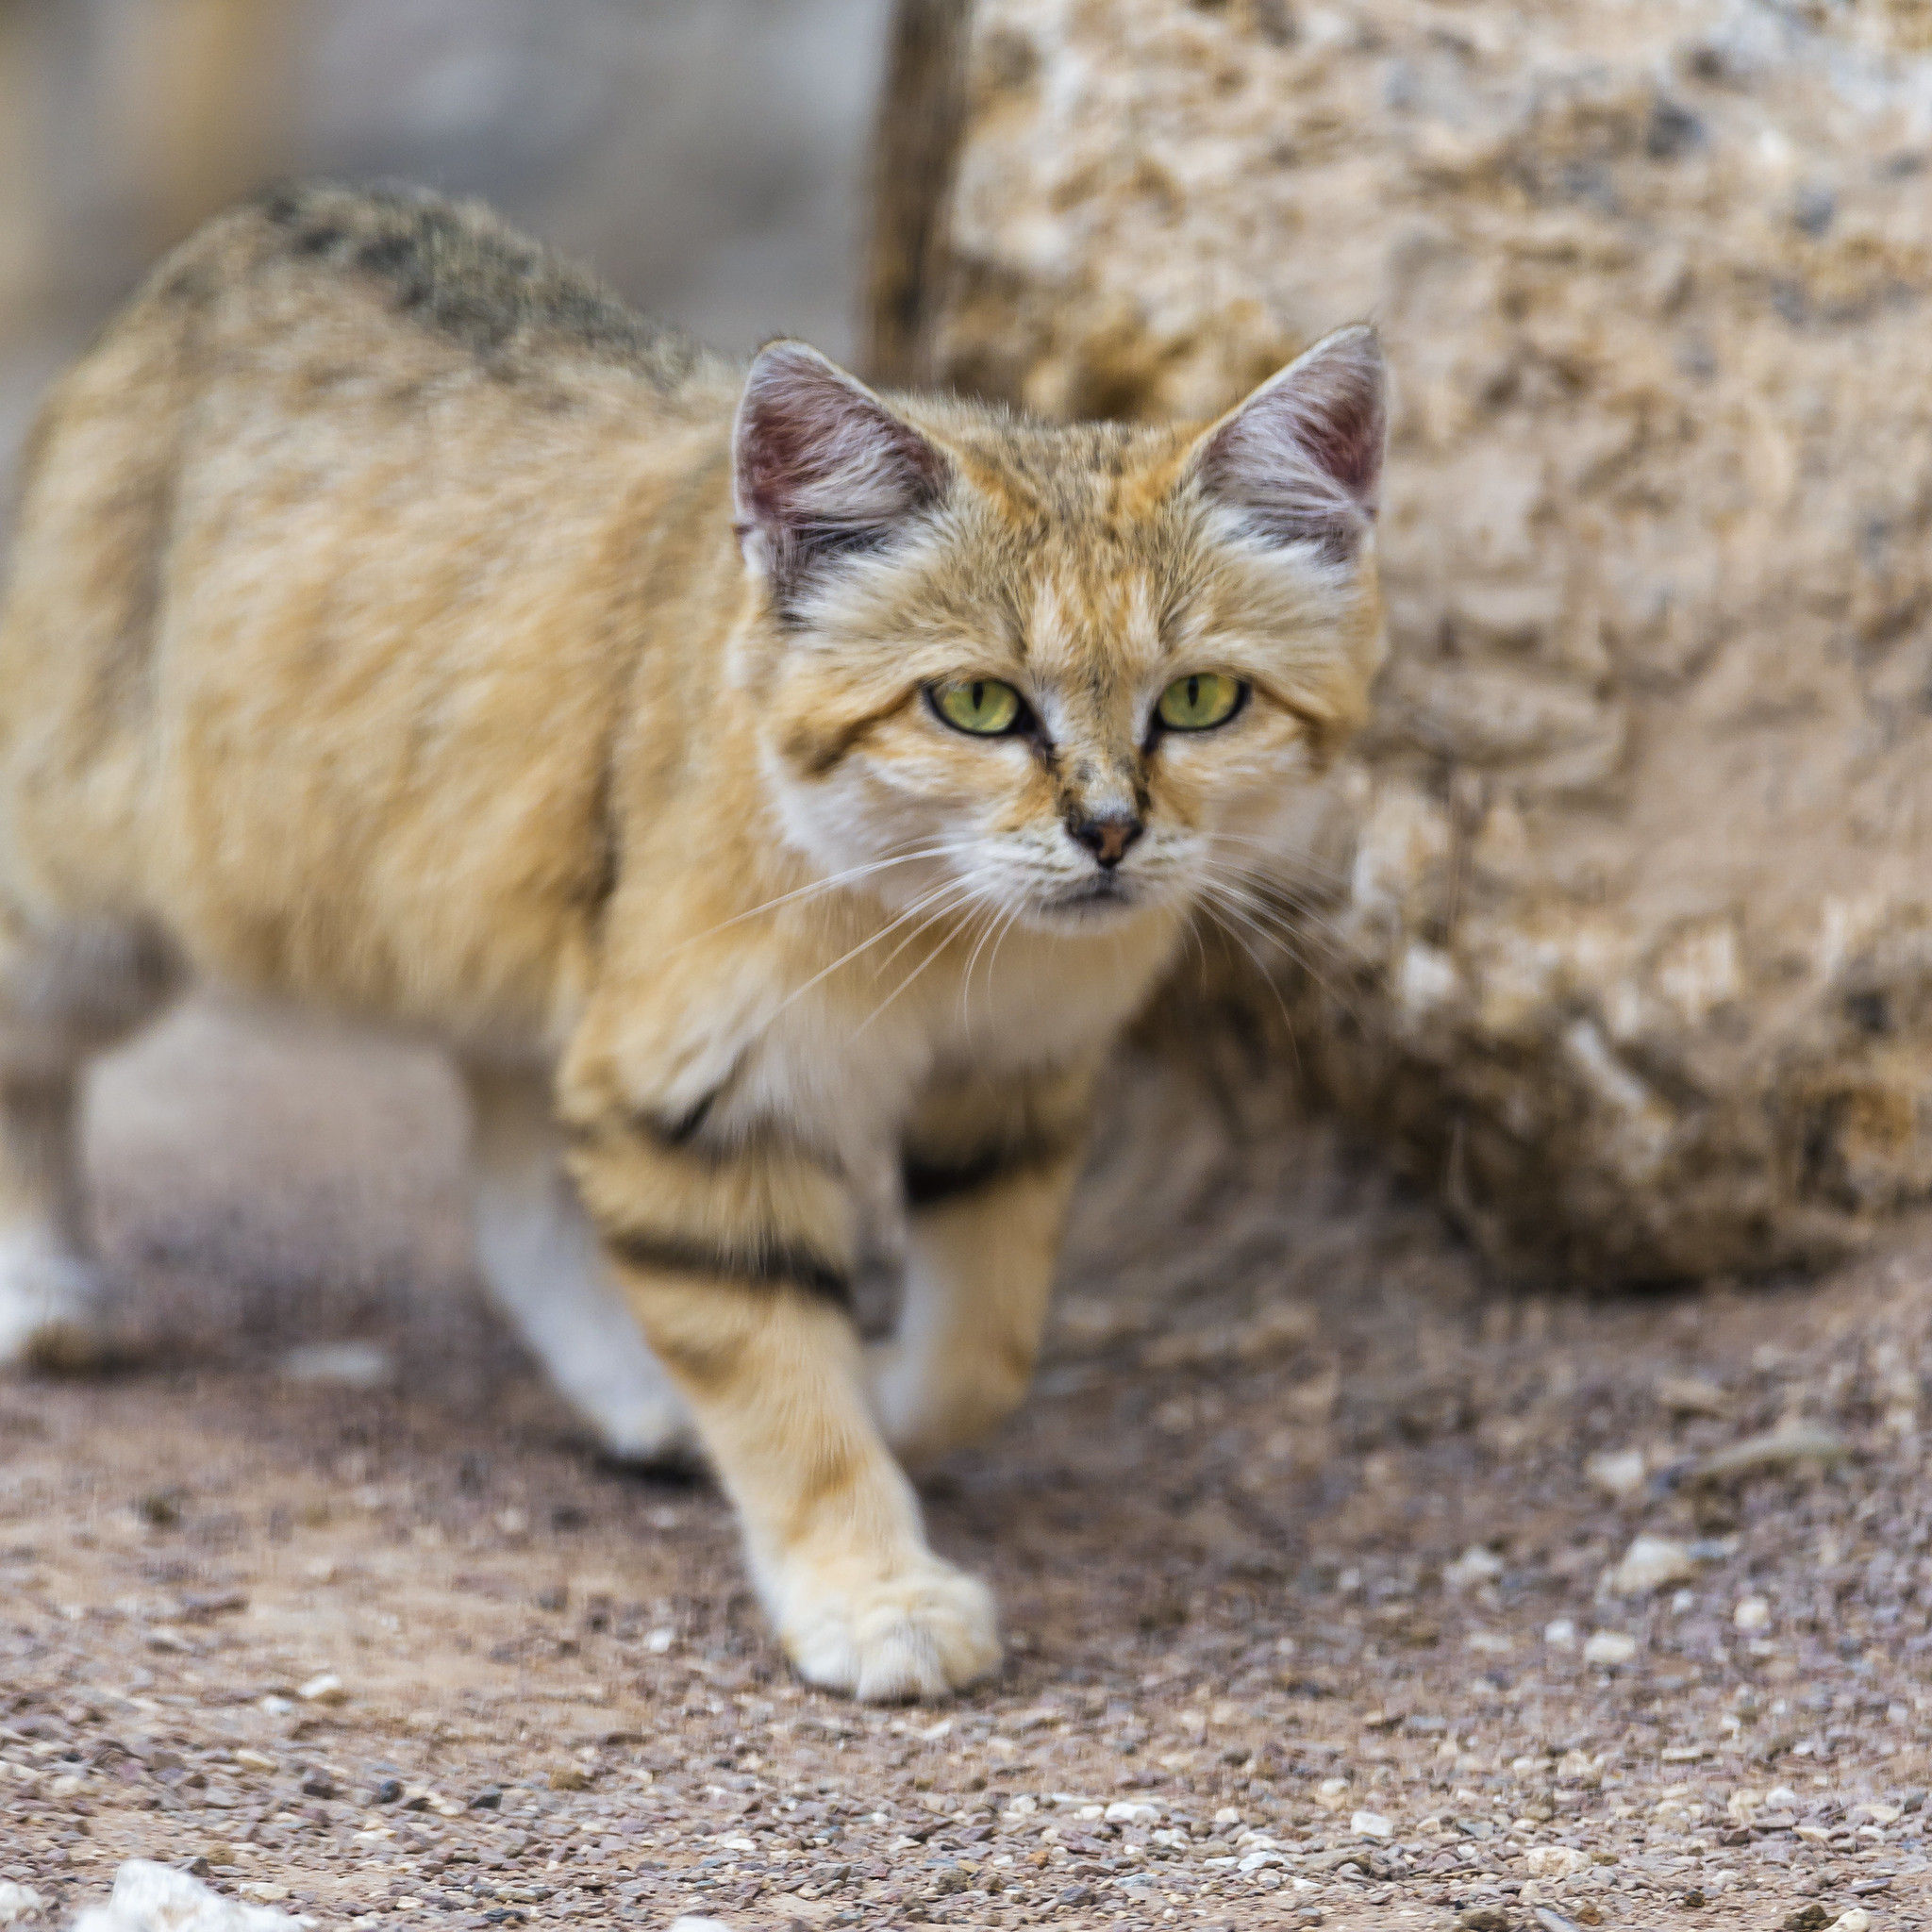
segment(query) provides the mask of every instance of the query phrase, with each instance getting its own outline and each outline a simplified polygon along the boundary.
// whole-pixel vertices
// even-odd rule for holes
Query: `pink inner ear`
[[[782,344],[756,361],[741,406],[735,440],[735,489],[740,518],[788,542],[874,532],[931,502],[943,487],[947,466],[940,451],[858,384],[810,350]]]
[[[1352,558],[1375,513],[1386,427],[1384,369],[1379,348],[1370,329],[1352,329],[1317,349],[1258,391],[1209,436],[1199,459],[1198,477],[1209,493],[1239,512],[1252,534],[1270,543],[1313,542],[1337,561]]]

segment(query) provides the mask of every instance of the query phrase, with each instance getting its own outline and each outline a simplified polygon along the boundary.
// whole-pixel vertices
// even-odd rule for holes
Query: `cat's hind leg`
[[[80,1084],[89,1059],[152,1018],[177,987],[178,976],[165,950],[149,933],[121,922],[76,923],[42,930],[0,901],[0,1366],[24,1363],[73,1368],[93,1365],[110,1352],[103,1320],[100,1278],[89,1238],[79,1141]]]
[[[593,1229],[562,1166],[548,1082],[534,1074],[470,1066],[464,1070],[471,1103],[474,1225],[478,1265],[492,1298],[542,1364],[555,1385],[613,1458],[643,1464],[685,1464],[696,1457],[696,1441],[683,1398],[653,1354],[622,1291],[612,1280]]]

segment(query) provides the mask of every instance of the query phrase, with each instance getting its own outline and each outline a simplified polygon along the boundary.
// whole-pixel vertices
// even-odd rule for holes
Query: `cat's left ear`
[[[753,362],[737,413],[733,441],[736,526],[748,559],[765,575],[782,606],[840,555],[876,548],[903,524],[939,500],[951,474],[942,452],[862,384],[802,341],[778,341],[762,349]]]
[[[1386,372],[1379,341],[1373,327],[1362,325],[1338,330],[1313,345],[1206,432],[1194,447],[1185,473],[1211,501],[1235,513],[1243,534],[1274,547],[1308,542],[1334,562],[1351,561],[1375,521],[1387,424]]]

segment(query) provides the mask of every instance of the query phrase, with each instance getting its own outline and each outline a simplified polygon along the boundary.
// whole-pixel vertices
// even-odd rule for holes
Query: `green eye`
[[[1241,701],[1243,688],[1237,680],[1222,674],[1205,673],[1178,678],[1162,693],[1157,711],[1162,724],[1177,730],[1203,730],[1224,724],[1233,715]]]
[[[933,704],[944,721],[958,730],[974,735],[999,735],[1010,729],[1021,713],[1022,702],[1018,693],[1009,684],[990,678],[947,682],[933,690]]]

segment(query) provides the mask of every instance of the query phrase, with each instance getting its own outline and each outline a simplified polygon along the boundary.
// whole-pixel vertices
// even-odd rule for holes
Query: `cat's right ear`
[[[907,520],[939,501],[951,469],[943,453],[860,383],[804,342],[779,341],[763,348],[753,361],[733,429],[735,525],[748,561],[766,578],[781,609],[841,556],[877,548]]]

